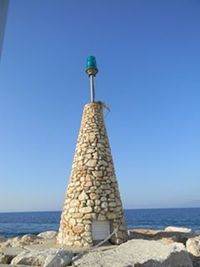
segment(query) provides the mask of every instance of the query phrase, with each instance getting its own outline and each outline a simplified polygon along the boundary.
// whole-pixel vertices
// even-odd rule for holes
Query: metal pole
[[[89,78],[90,76],[90,90],[91,98],[91,102],[94,102],[95,100],[95,96],[94,81],[94,75],[90,75]]]

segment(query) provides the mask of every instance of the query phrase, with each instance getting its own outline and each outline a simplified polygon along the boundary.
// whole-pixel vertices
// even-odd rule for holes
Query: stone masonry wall
[[[115,244],[119,244],[127,240],[127,229],[124,221],[123,210],[119,192],[110,148],[103,117],[103,106],[101,102],[96,102],[85,105],[77,144],[75,152],[69,184],[66,193],[64,205],[60,223],[60,227],[58,237],[58,243],[63,245],[80,247],[93,245],[92,232],[92,220],[102,221],[109,220],[111,227],[111,232],[116,229],[116,233],[111,237],[111,242]]]

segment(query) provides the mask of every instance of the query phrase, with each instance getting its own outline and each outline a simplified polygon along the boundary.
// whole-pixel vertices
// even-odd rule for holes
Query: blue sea
[[[137,228],[156,229],[162,229],[168,226],[178,226],[191,228],[194,230],[200,230],[200,208],[184,208],[180,209],[133,209],[125,210],[125,218],[129,229]],[[44,231],[51,230],[58,230],[61,212],[59,211],[51,212],[29,212],[7,213],[0,213],[0,236],[10,237],[29,233],[33,234],[37,234]]]

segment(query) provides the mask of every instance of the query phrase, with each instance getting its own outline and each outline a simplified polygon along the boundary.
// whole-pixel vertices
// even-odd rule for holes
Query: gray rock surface
[[[70,252],[64,250],[52,249],[45,249],[47,250],[39,251],[35,250],[29,251],[25,251],[21,253],[16,257],[12,260],[11,264],[15,265],[20,264],[35,266],[52,267],[63,267],[69,265],[73,256],[74,255]]]
[[[65,250],[60,250],[54,255],[49,255],[46,259],[43,267],[63,267],[68,266],[71,262],[73,255],[72,253],[64,251]]]
[[[121,267],[129,267],[133,266],[138,267],[193,267],[192,262],[183,244],[176,243],[165,245],[161,242],[157,241],[153,241],[141,240],[131,240],[125,243],[114,249],[103,251],[95,251],[84,255],[79,259],[73,262],[75,266],[86,267]]]
[[[6,248],[2,248],[1,251],[3,253],[6,255],[12,256],[13,258],[16,257],[16,256],[24,251],[25,251],[25,249],[21,247],[4,247]]]
[[[74,260],[74,266],[85,267],[162,267],[200,267],[200,237],[195,234],[188,231],[184,232],[178,231],[172,232],[156,230],[139,229],[130,230],[130,235],[133,239],[119,246],[115,246],[109,245],[94,249],[82,255],[77,259]],[[47,231],[38,235],[23,235],[25,236],[6,239],[0,242],[0,267],[20,267],[24,266],[28,267],[32,266],[55,267],[63,267],[71,265],[73,253],[68,250],[71,248],[62,249],[55,243],[57,232],[51,231]],[[178,240],[186,240],[187,251],[183,244],[174,242]],[[78,253],[84,250],[78,250],[73,252]]]

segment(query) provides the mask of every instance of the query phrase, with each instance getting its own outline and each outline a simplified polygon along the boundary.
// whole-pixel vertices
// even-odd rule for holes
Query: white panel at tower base
[[[127,240],[127,228],[124,219],[123,209],[114,168],[109,142],[104,123],[103,110],[103,104],[100,102],[93,102],[84,107],[83,115],[72,167],[69,184],[67,189],[61,218],[59,231],[57,240],[59,244],[69,246],[79,247],[92,246],[95,241],[104,239],[114,232],[109,241],[114,244],[119,244]]]
[[[103,240],[107,238],[110,234],[110,222],[108,221],[96,221],[95,219],[92,223],[92,237],[93,241]]]

